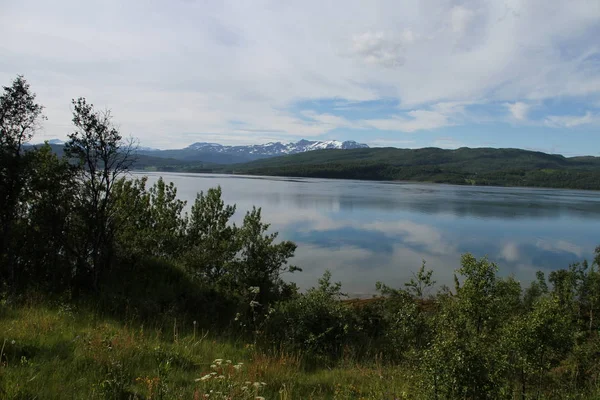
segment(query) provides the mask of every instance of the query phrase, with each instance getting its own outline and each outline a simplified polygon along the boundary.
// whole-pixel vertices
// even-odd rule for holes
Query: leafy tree
[[[409,282],[404,284],[407,288],[413,295],[422,300],[427,290],[434,286],[436,282],[432,278],[433,270],[427,270],[425,260],[423,260],[422,264],[419,270],[415,275],[413,272],[413,276]]]
[[[22,212],[23,204],[20,200],[25,182],[29,157],[23,151],[23,145],[31,139],[44,117],[42,116],[43,107],[35,101],[35,94],[31,92],[30,86],[22,76],[17,76],[10,87],[3,87],[3,92],[0,96],[0,282],[14,286],[16,280],[17,270],[14,249],[17,245],[14,240],[20,236],[14,232],[16,221]]]
[[[151,188],[146,189],[147,177],[139,179],[129,179],[121,178],[113,187],[113,196],[115,200],[116,214],[117,239],[121,252],[121,256],[128,258],[141,256],[146,257],[162,258],[170,260],[178,258],[185,246],[184,241],[186,220],[182,212],[187,202],[177,199],[177,191],[173,183],[166,184],[161,177]]]
[[[331,282],[331,272],[326,271],[318,282],[318,287],[309,289],[305,294],[298,295],[292,299],[278,303],[267,321],[266,332],[266,338],[270,340],[269,345],[279,345],[283,344],[290,350],[301,353],[316,362],[326,362],[340,357],[345,346],[348,342],[352,328],[352,319],[351,310],[339,300],[345,295],[341,292],[341,284]]]
[[[29,174],[22,198],[27,205],[21,219],[23,234],[20,246],[21,250],[19,258],[22,272],[21,279],[40,286],[46,291],[57,292],[69,289],[71,285],[72,248],[74,241],[79,239],[73,235],[71,213],[76,192],[73,183],[73,177],[72,170],[67,160],[54,154],[48,144],[30,152]]]
[[[461,267],[458,271],[464,279],[455,296],[440,297],[440,308],[433,320],[433,327],[435,334],[432,345],[424,351],[424,359],[425,389],[435,398],[457,399],[461,398],[472,399],[497,398],[499,394],[499,386],[496,378],[503,365],[494,362],[499,358],[497,344],[497,329],[504,317],[500,312],[500,302],[496,265],[485,259],[478,260],[470,254],[464,254],[461,260]]]
[[[268,304],[280,298],[289,292],[289,285],[285,284],[281,277],[283,273],[299,271],[300,269],[292,265],[286,263],[294,254],[297,245],[290,241],[283,241],[275,243],[278,233],[268,234],[269,224],[262,223],[261,216],[261,209],[254,208],[245,215],[238,237],[240,245],[239,257],[235,273],[239,287],[260,287],[260,294],[257,301],[262,304]]]
[[[78,162],[77,174],[79,187],[77,202],[77,212],[81,237],[77,252],[77,278],[83,286],[90,286],[97,290],[100,277],[109,268],[113,258],[115,230],[114,220],[115,216],[114,200],[112,195],[113,187],[121,176],[125,174],[134,161],[134,148],[131,142],[125,144],[120,133],[113,125],[110,111],[98,112],[83,97],[73,101],[73,122],[76,130],[69,135],[69,140],[65,147],[65,154]]]
[[[532,282],[530,286],[525,290],[523,301],[524,305],[527,309],[531,309],[536,300],[549,291],[545,276],[542,271],[536,271],[536,280]]]
[[[221,188],[217,188],[209,189],[205,195],[202,191],[198,194],[195,202],[192,207],[187,228],[185,263],[188,270],[195,278],[204,279],[211,284],[224,285],[231,285],[231,279],[235,278],[234,264],[235,258],[239,250],[239,235],[240,231],[234,224],[230,224],[230,220],[234,214],[236,209],[235,205],[224,205]]]
[[[545,381],[547,372],[552,368],[557,366],[574,344],[573,330],[569,316],[557,298],[545,296],[536,301],[532,311],[517,316],[507,324],[501,336],[503,345],[507,350],[509,368],[515,381],[520,383],[518,390],[523,399],[528,398],[530,385],[535,393],[535,398],[539,398],[547,383]],[[510,384],[507,391],[512,392]]]

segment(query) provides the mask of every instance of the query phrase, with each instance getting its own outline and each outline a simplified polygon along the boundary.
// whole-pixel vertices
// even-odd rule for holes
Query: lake
[[[470,252],[479,257],[484,256],[497,263],[501,275],[513,275],[525,285],[533,279],[537,270],[548,272],[587,258],[591,261],[595,247],[600,244],[600,193],[569,190],[480,187],[391,182],[259,177],[232,175],[169,173],[136,173],[135,176],[147,175],[151,185],[161,176],[178,187],[178,196],[190,206],[198,192],[221,185],[225,203],[237,205],[236,223],[240,223],[245,212],[254,205],[263,209],[263,221],[270,223],[273,231],[279,232],[280,238],[293,241],[299,246],[291,263],[302,268],[303,272],[287,274],[285,279],[296,282],[303,289],[313,286],[326,269],[332,272],[334,280],[342,282],[344,291],[354,296],[366,296],[375,293],[375,282],[380,281],[390,286],[401,287],[421,265],[423,259],[433,271],[438,284],[452,284],[454,270],[459,267],[461,253]]]

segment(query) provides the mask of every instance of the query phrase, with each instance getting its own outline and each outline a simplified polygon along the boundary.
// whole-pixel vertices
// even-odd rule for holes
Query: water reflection
[[[594,192],[534,189],[459,187],[446,185],[407,184],[307,179],[294,179],[184,174],[163,174],[165,179],[176,183],[180,198],[192,202],[198,192],[221,184],[225,201],[238,204],[237,222],[241,220],[244,211],[254,205],[262,207],[264,218],[282,238],[295,241],[299,246],[293,262],[305,271],[288,277],[304,288],[312,286],[325,269],[331,270],[335,279],[342,281],[346,291],[356,295],[373,293],[376,280],[398,287],[408,280],[424,258],[435,271],[437,283],[449,285],[462,253],[470,252],[478,256],[486,255],[498,263],[502,274],[511,274],[525,282],[533,279],[535,270],[549,270],[566,267],[569,263],[591,258],[594,247],[600,243],[600,195]],[[149,182],[159,179],[157,174],[149,174]]]

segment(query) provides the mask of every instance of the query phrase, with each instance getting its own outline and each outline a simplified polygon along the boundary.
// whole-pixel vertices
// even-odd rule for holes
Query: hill
[[[365,148],[342,151],[332,150],[317,151],[263,160],[221,168],[219,172],[231,172],[256,175],[378,180],[399,180],[459,184],[506,186],[526,186],[600,190],[600,157],[577,157],[569,158],[559,155],[518,149],[466,148],[447,150],[436,148],[408,149],[384,148]]]
[[[297,142],[285,143],[277,142],[273,142],[257,145],[235,146],[227,146],[215,143],[198,142],[182,149],[165,150],[147,149],[139,148],[139,154],[155,157],[168,158],[180,160],[187,162],[196,162],[200,161],[206,163],[229,164],[242,163],[260,159],[307,152],[326,149],[342,149],[340,150],[363,148],[368,148],[367,145],[358,143],[353,141],[339,141],[335,140],[321,141],[311,141],[303,139]]]

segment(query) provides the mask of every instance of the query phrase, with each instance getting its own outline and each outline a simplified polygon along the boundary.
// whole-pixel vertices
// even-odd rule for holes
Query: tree
[[[418,272],[413,274],[413,276],[409,282],[404,284],[409,292],[421,300],[423,300],[427,290],[434,286],[436,282],[432,278],[433,270],[426,270],[426,262],[424,259],[420,268]]]
[[[552,367],[556,367],[573,345],[573,332],[570,319],[564,308],[555,297],[544,296],[536,300],[532,310],[517,316],[505,325],[501,338],[501,345],[506,348],[509,369],[516,382],[520,382],[519,390],[522,400],[526,398],[530,387],[535,388],[536,398],[540,398],[540,392],[545,388],[544,376]]]
[[[65,147],[65,154],[76,161],[79,190],[77,201],[77,212],[82,236],[77,251],[77,279],[82,285],[88,285],[97,290],[100,277],[110,266],[113,257],[115,230],[115,203],[112,194],[114,185],[129,169],[135,160],[133,141],[125,142],[118,130],[113,124],[110,111],[98,112],[83,97],[73,101],[73,121],[76,130],[69,135],[69,140]]]
[[[195,202],[192,207],[187,230],[187,243],[188,251],[185,257],[186,265],[189,272],[197,278],[203,278],[212,284],[223,284],[226,279],[231,278],[234,259],[239,249],[238,234],[239,230],[234,224],[230,224],[230,220],[236,209],[235,205],[225,205],[221,197],[222,193],[221,188],[210,188],[206,194],[202,192],[198,194]]]
[[[267,304],[280,298],[287,287],[280,276],[285,272],[293,272],[301,270],[294,266],[287,265],[288,258],[293,257],[296,247],[292,241],[283,241],[275,243],[278,233],[267,234],[270,225],[261,222],[261,209],[254,208],[247,212],[239,232],[240,248],[240,258],[236,272],[240,287],[260,287],[260,294],[257,300],[262,304]]]
[[[455,296],[439,296],[439,309],[433,319],[433,329],[435,333],[431,346],[424,351],[424,361],[426,389],[430,390],[432,398],[471,399],[498,398],[499,388],[497,377],[503,365],[496,360],[503,360],[498,353],[498,328],[506,317],[501,311],[503,298],[514,291],[506,289],[513,284],[498,285],[497,266],[484,258],[479,260],[470,254],[464,254],[461,260],[461,268],[457,271],[463,278],[462,286],[457,284],[457,292]]]
[[[26,178],[28,157],[23,151],[23,145],[30,141],[44,117],[42,116],[43,107],[35,101],[36,95],[30,91],[30,86],[22,76],[17,76],[10,87],[4,87],[4,91],[0,98],[0,239],[0,283],[5,282],[13,286],[16,279],[16,263],[12,244],[16,236],[13,231],[19,213],[20,199]]]
[[[116,204],[116,221],[115,226],[118,232],[118,244],[123,256],[136,259],[140,256],[171,259],[178,258],[185,247],[185,228],[187,220],[181,213],[187,202],[177,199],[177,190],[173,183],[166,184],[161,177],[148,191],[146,187],[147,177],[133,180],[122,178],[113,187],[113,197]]]
[[[22,234],[20,241],[20,248],[19,259],[21,280],[44,290],[56,292],[67,289],[71,283],[71,249],[74,238],[71,228],[71,213],[76,188],[73,184],[72,170],[67,160],[54,154],[50,146],[46,144],[40,148],[30,151],[31,159],[28,166],[28,178],[21,198],[26,205],[24,212],[20,219]]]

